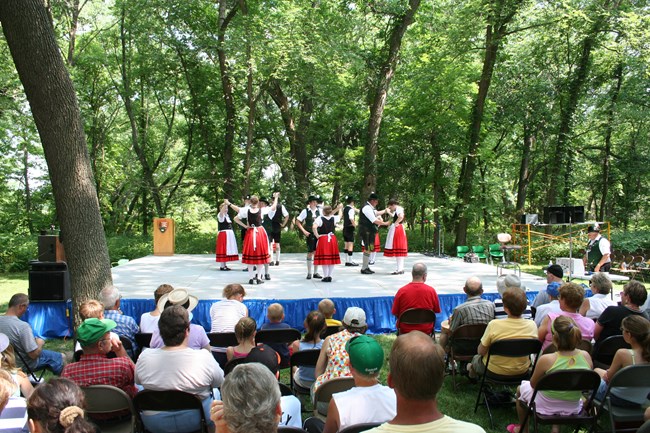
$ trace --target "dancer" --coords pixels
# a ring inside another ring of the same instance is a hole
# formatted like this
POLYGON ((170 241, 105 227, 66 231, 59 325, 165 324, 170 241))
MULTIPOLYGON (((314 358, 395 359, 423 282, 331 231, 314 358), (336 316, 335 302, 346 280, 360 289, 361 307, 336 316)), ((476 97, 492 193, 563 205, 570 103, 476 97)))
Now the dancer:
POLYGON ((322 282, 331 282, 334 265, 341 263, 337 239, 334 232, 336 225, 341 218, 333 213, 338 213, 342 207, 340 203, 334 210, 328 205, 324 206, 323 211, 323 215, 317 218, 312 226, 312 230, 317 239, 317 244, 314 261, 314 266, 322 265, 324 274, 322 282))
POLYGON ((227 262, 239 260, 236 238, 232 229, 232 222, 228 214, 228 206, 225 202, 221 204, 218 216, 218 234, 216 242, 216 260, 220 265, 220 271, 229 271, 232 269, 227 266, 227 262))
POLYGON ((246 227, 247 231, 242 251, 242 263, 248 264, 249 284, 263 284, 263 266, 257 266, 257 273, 255 273, 254 266, 268 263, 270 258, 268 252, 268 240, 266 232, 262 226, 262 213, 259 207, 259 200, 257 196, 252 196, 250 200, 250 208, 242 208, 237 216, 233 220, 242 227, 246 227), (248 224, 242 223, 242 218, 247 218, 248 224))
POLYGON ((313 262, 314 252, 316 248, 317 240, 312 231, 312 229, 315 219, 321 216, 321 212, 317 206, 317 196, 309 195, 307 202, 307 207, 303 209, 296 219, 296 225, 305 237, 307 249, 307 267, 308 271, 306 279, 310 279, 315 278, 319 279, 323 277, 317 273, 317 267, 314 269, 313 262), (312 268, 314 272, 312 273, 312 268))
POLYGON ((396 257, 396 270, 390 274, 392 275, 399 275, 404 274, 404 263, 408 250, 407 238, 402 223, 405 217, 404 210, 395 199, 391 199, 388 203, 389 214, 392 216, 392 223, 389 228, 384 249, 384 257, 396 257))
POLYGON ((279 266, 280 262, 281 246, 281 240, 282 230, 286 225, 289 219, 289 214, 285 206, 278 201, 275 210, 269 210, 268 217, 271 223, 271 228, 269 233, 268 229, 269 238, 275 245, 275 252, 271 248, 269 251, 276 257, 272 257, 270 264, 272 266, 279 266))
POLYGON ((355 214, 358 210, 354 208, 354 198, 351 196, 345 196, 346 205, 343 211, 343 236, 344 242, 345 266, 359 266, 352 259, 354 247, 354 239, 355 229, 357 224, 355 220, 355 214))
MULTIPOLYGON (((262 216, 262 226, 267 234, 267 238, 269 242, 268 250, 271 255, 271 241, 269 235, 271 228, 272 223, 268 216, 270 211, 269 201, 264 197, 259 197, 259 204, 262 216)), ((268 262, 264 264, 264 280, 270 280, 269 267, 270 264, 268 262)))
POLYGON ((376 207, 378 203, 378 195, 373 192, 369 194, 367 203, 362 208, 359 219, 360 235, 364 247, 363 256, 363 262, 361 272, 363 274, 375 274, 369 267, 371 257, 371 253, 375 251, 376 246, 374 242, 378 233, 378 226, 387 226, 391 222, 385 222, 378 217, 386 213, 386 209, 377 212, 376 207))
MULTIPOLYGON (((238 214, 244 209, 248 209, 250 206, 250 201, 251 195, 246 195, 244 199, 244 205, 240 207, 233 204, 227 200, 224 201, 224 203, 227 203, 228 207, 231 208, 238 214)), ((244 243, 247 229, 240 227, 240 237, 242 246, 242 250, 244 243)), ((242 223, 247 224, 247 219, 248 218, 244 217, 241 219, 242 223)), ((245 268, 241 270, 245 272, 249 269, 245 268)))

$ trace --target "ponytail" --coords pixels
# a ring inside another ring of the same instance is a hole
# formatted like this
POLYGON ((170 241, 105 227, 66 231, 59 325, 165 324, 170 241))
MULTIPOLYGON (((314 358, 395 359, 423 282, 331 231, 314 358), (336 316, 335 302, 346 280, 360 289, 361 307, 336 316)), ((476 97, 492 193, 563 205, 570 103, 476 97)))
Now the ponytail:
POLYGON ((319 336, 326 326, 325 318, 323 314, 319 311, 312 311, 306 316, 305 323, 306 333, 302 341, 305 342, 315 342, 317 336, 319 336))

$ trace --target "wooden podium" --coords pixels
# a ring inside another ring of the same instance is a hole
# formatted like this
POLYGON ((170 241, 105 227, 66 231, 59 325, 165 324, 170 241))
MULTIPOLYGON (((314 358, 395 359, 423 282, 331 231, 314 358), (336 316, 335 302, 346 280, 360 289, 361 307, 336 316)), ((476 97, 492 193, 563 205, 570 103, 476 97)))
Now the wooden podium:
POLYGON ((153 243, 154 255, 161 256, 169 256, 174 255, 175 249, 175 229, 174 220, 170 218, 154 218, 153 230, 154 234, 153 243))

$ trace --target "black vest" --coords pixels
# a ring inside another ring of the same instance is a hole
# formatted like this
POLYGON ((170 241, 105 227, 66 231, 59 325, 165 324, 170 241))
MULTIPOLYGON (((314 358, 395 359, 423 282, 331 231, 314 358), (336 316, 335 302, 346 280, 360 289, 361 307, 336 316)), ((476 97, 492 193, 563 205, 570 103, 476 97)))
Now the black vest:
POLYGON ((317 230, 320 235, 324 235, 335 232, 335 222, 334 218, 327 219, 325 218, 321 218, 322 224, 317 230))
POLYGON ((363 210, 366 206, 368 206, 372 208, 374 213, 374 209, 368 202, 362 209, 360 213, 359 220, 359 225, 363 228, 368 232, 372 233, 376 233, 378 230, 377 226, 374 224, 374 220, 370 221, 366 216, 363 210))
POLYGON ((283 208, 282 204, 278 202, 276 208, 275 214, 271 220, 272 224, 272 231, 276 233, 281 231, 281 226, 283 219, 283 211, 282 213, 283 208))
POLYGON ((354 208, 348 205, 343 209, 343 224, 344 228, 351 227, 353 227, 353 222, 349 217, 348 215, 350 210, 354 208))
POLYGON ((224 218, 224 221, 222 222, 218 220, 218 231, 228 230, 232 230, 232 224, 229 222, 224 218))
POLYGON ((307 231, 311 231, 311 229, 314 223, 315 219, 316 218, 320 216, 320 211, 317 207, 312 214, 312 210, 308 207, 306 209, 306 217, 304 221, 304 226, 307 231))
POLYGON ((247 217, 248 225, 257 227, 261 227, 262 223, 261 210, 257 210, 259 211, 256 213, 252 213, 249 209, 247 217))

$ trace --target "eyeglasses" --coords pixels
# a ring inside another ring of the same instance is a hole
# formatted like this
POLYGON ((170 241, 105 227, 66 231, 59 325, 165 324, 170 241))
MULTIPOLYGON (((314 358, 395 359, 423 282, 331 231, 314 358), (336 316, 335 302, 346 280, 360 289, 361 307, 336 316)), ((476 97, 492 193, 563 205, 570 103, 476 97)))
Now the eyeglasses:
POLYGON ((97 342, 99 343, 105 342, 109 342, 112 340, 109 338, 107 339, 102 339, 97 342))

